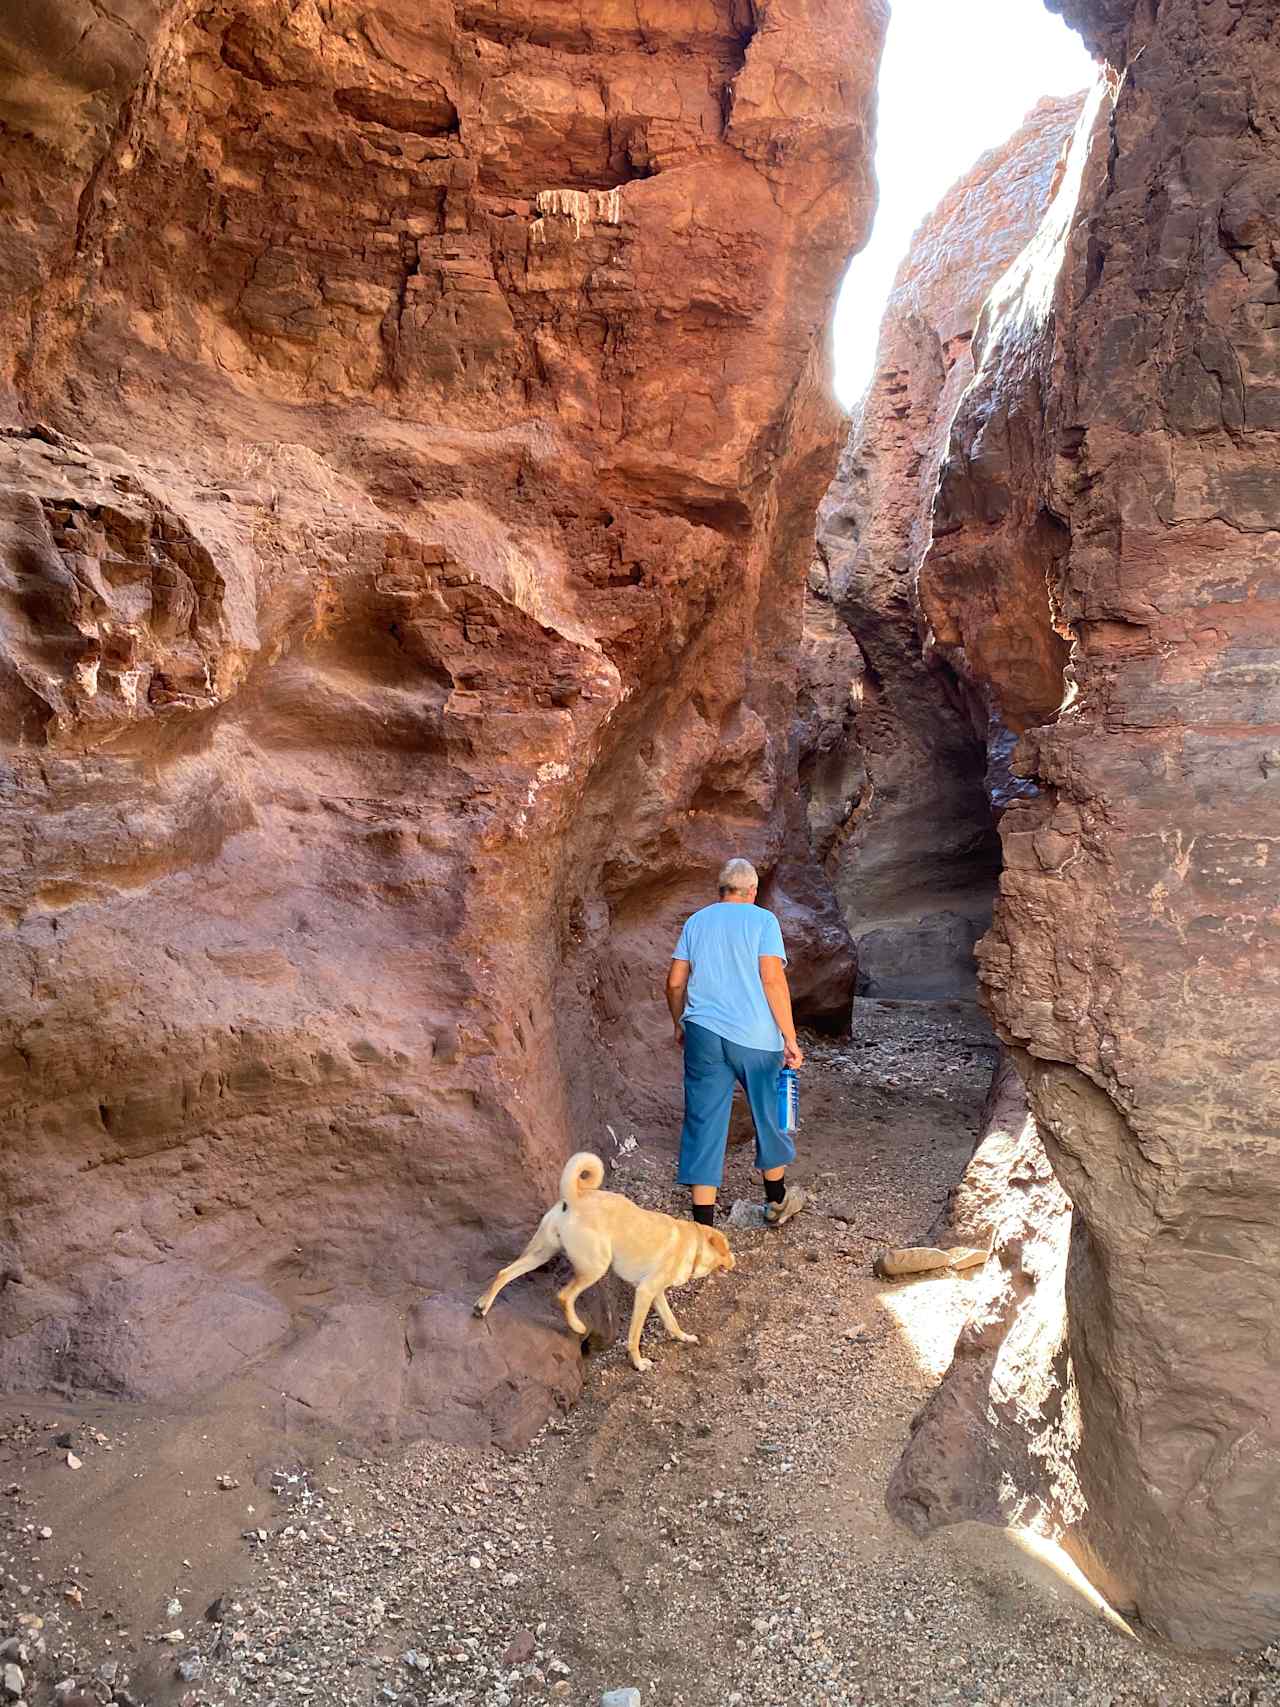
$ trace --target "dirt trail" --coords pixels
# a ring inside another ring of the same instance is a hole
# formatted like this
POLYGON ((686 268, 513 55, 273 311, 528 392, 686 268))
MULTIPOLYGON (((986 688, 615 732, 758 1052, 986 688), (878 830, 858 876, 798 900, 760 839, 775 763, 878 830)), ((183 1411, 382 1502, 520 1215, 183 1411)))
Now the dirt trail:
MULTIPOLYGON (((355 1457, 282 1435, 272 1419, 235 1410, 185 1422, 96 1408, 97 1441, 84 1413, 11 1410, 1 1450, 0 1482, 20 1489, 5 1502, 0 1637, 23 1634, 30 1650, 28 1700, 40 1707, 56 1679, 108 1671, 94 1698, 122 1689, 135 1701, 331 1703, 501 1707, 552 1700, 593 1707, 604 1690, 635 1685, 654 1707, 722 1707, 790 1703, 1168 1704, 1280 1702, 1280 1675, 1265 1662, 1201 1662, 1136 1642, 1112 1627, 1079 1592, 1001 1532, 965 1525, 922 1545, 892 1524, 882 1492, 916 1410, 945 1367, 971 1281, 948 1276, 892 1286, 871 1279, 875 1245, 920 1236, 967 1160, 992 1061, 989 1035, 967 1010, 860 1003, 853 1043, 815 1042, 803 1077, 800 1179, 814 1191, 814 1206, 783 1231, 732 1231, 739 1268, 672 1299, 698 1347, 667 1342, 655 1317, 645 1343, 657 1366, 639 1378, 616 1347, 596 1359, 586 1401, 516 1458, 424 1443, 388 1458, 355 1457), (53 1425, 74 1426, 80 1472, 50 1445, 53 1425), (223 1473, 242 1485, 189 1505, 223 1473), (74 1570, 82 1604, 64 1597, 74 1570), (202 1615, 220 1595, 222 1623, 202 1615)), ((650 1206, 674 1207, 670 1150, 641 1144, 621 1157, 614 1184, 650 1206)), ((733 1149, 724 1201, 760 1196, 747 1149, 733 1149)), ((520 1308, 521 1289, 559 1284, 547 1270, 513 1286, 495 1308, 520 1308)))

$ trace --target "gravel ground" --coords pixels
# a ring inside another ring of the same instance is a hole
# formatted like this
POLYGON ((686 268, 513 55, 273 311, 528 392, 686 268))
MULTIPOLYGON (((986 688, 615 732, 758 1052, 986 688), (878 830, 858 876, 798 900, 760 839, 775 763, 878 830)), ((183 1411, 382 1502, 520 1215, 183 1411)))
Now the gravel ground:
MULTIPOLYGON (((945 1368, 971 1281, 947 1275, 893 1285, 872 1280, 869 1259, 878 1243, 914 1241, 928 1225, 969 1154, 993 1055, 983 1024, 968 1010, 860 1002, 853 1044, 813 1040, 802 1083, 801 1179, 814 1205, 783 1230, 734 1230, 737 1271, 690 1288, 674 1302, 699 1346, 668 1343, 654 1317, 646 1342, 657 1367, 639 1378, 617 1346, 596 1359, 586 1401, 515 1458, 426 1443, 384 1458, 304 1451, 219 1491, 237 1526, 233 1546, 204 1551, 178 1478, 212 1478, 215 1462, 239 1462, 213 1417, 182 1443, 183 1464, 147 1496, 171 1505, 164 1545, 94 1532, 95 1486, 142 1476, 159 1448, 144 1420, 13 1410, 0 1436, 1 1639, 25 1676, 6 1680, 37 1707, 68 1677, 67 1707, 95 1702, 286 1703, 475 1707, 558 1701, 593 1707, 605 1690, 633 1687, 660 1707, 920 1703, 1280 1706, 1280 1649, 1232 1663, 1178 1655, 1119 1631, 1075 1588, 1003 1532, 965 1524, 921 1545, 886 1517, 882 1493, 915 1411, 945 1368)), ((648 1206, 673 1208, 671 1155, 655 1146, 624 1154, 613 1183, 648 1206)), ((724 1202, 760 1197, 747 1148, 733 1149, 724 1202)), ((495 1308, 518 1304, 518 1287, 558 1285, 546 1270, 512 1287, 495 1308)))

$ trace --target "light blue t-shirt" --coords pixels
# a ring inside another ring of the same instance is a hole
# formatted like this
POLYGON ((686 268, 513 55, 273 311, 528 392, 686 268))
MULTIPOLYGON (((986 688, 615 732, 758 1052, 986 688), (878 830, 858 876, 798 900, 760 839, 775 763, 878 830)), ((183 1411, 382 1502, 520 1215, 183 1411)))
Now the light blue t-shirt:
POLYGON ((672 957, 689 961, 692 968, 683 1018, 743 1047, 780 1052, 785 1044, 768 1005, 759 974, 759 956, 770 955, 786 961, 782 935, 776 916, 752 903, 717 902, 698 911, 685 922, 672 957))

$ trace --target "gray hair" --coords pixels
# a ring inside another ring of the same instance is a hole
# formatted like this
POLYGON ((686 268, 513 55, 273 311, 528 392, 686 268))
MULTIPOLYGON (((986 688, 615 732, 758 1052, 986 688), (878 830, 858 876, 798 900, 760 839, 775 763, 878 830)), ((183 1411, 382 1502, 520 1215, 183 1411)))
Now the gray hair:
POLYGON ((735 856, 727 861, 720 870, 718 877, 718 889, 721 894, 727 891, 744 892, 758 886, 759 880, 755 867, 745 858, 735 856))

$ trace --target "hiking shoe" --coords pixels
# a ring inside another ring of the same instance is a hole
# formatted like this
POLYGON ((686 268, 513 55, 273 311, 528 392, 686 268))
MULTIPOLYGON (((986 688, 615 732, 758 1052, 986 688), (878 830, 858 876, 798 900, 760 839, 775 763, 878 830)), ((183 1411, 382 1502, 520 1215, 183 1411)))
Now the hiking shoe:
POLYGON ((807 1195, 803 1189, 797 1186, 788 1185, 782 1202, 767 1204, 765 1210, 766 1223, 770 1226, 779 1227, 800 1211, 807 1203, 807 1195))

